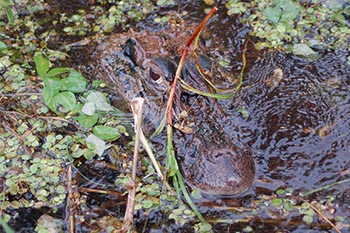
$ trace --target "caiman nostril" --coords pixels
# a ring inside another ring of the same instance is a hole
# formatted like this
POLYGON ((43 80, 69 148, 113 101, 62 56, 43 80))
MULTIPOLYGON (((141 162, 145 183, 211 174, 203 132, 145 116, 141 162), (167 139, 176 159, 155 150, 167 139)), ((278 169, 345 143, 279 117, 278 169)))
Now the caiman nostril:
POLYGON ((131 38, 126 41, 125 46, 124 52, 126 56, 130 57, 130 58, 135 64, 136 65, 141 65, 143 60, 145 59, 145 53, 143 49, 139 43, 135 38, 131 38))

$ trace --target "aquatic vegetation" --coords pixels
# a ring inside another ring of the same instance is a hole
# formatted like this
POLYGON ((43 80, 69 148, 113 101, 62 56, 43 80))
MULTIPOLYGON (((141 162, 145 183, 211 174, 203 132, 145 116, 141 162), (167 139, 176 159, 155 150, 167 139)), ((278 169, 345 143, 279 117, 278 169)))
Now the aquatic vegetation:
POLYGON ((283 48, 290 52, 304 56, 313 56, 318 50, 349 48, 350 29, 349 28, 350 23, 348 19, 350 14, 350 5, 341 0, 329 1, 301 1, 279 0, 272 1, 268 0, 260 1, 248 1, 229 0, 225 2, 229 15, 235 14, 240 16, 240 21, 249 23, 252 29, 251 35, 264 40, 256 42, 257 48, 283 48))
MULTIPOLYGON (((75 35, 82 36, 88 34, 92 32, 99 33, 104 32, 108 33, 113 31, 114 29, 119 28, 128 29, 131 22, 138 22, 143 19, 154 10, 157 6, 151 1, 139 1, 135 0, 129 1, 118 1, 116 4, 115 1, 101 1, 95 1, 101 4, 101 5, 92 6, 92 10, 89 14, 84 10, 78 10, 75 14, 68 16, 63 13, 60 18, 60 23, 64 23, 66 25, 63 30, 63 31, 69 35, 75 35), (107 12, 103 7, 107 4, 111 4, 107 12)), ((169 4, 169 1, 158 1, 157 5, 162 6, 169 4)))
POLYGON ((63 202, 66 197, 66 193, 65 186, 62 186, 62 165, 65 160, 61 158, 49 158, 43 153, 35 153, 32 157, 31 152, 32 151, 39 147, 38 138, 38 130, 33 130, 29 133, 30 129, 27 128, 27 124, 24 122, 17 127, 16 134, 14 135, 6 133, 0 134, 6 145, 5 149, 1 153, 1 175, 6 179, 5 183, 7 187, 1 195, 2 204, 3 208, 13 207, 11 208, 30 207, 38 204, 32 200, 24 198, 17 199, 9 198, 12 197, 25 195, 34 195, 39 203, 41 202, 48 206, 55 206, 63 202), (24 137, 17 136, 22 133, 26 136, 24 137), (22 145, 21 139, 25 140, 22 145))

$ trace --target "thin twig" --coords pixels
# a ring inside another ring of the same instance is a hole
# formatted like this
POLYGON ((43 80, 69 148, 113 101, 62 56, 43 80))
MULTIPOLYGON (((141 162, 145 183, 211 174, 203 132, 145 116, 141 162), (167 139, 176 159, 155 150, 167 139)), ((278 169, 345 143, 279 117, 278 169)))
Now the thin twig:
POLYGON ((78 126, 77 125, 74 121, 72 121, 59 117, 49 116, 36 116, 28 115, 28 114, 15 111, 3 111, 4 114, 8 114, 17 115, 24 117, 33 119, 37 118, 45 120, 54 120, 61 121, 74 125, 78 126))
POLYGON ((29 96, 38 95, 42 95, 42 93, 36 92, 26 92, 22 93, 6 93, 2 94, 2 96, 7 97, 13 97, 10 100, 14 97, 21 96, 29 96))
POLYGON ((340 229, 331 222, 319 209, 312 204, 308 202, 307 202, 314 211, 321 217, 329 224, 333 227, 336 232, 341 233, 340 229))
POLYGON ((5 129, 11 133, 21 142, 23 147, 27 154, 32 154, 32 151, 25 145, 23 137, 22 137, 13 129, 11 127, 5 120, 4 122, 3 120, 2 125, 5 129))
POLYGON ((71 165, 69 165, 67 171, 67 181, 68 203, 68 207, 69 231, 70 233, 74 233, 75 231, 75 226, 74 211, 73 202, 74 204, 73 198, 72 179, 72 169, 71 165))
POLYGON ((109 190, 97 189, 81 187, 79 189, 80 192, 95 193, 110 195, 112 195, 116 196, 120 198, 122 197, 122 193, 121 192, 109 190))

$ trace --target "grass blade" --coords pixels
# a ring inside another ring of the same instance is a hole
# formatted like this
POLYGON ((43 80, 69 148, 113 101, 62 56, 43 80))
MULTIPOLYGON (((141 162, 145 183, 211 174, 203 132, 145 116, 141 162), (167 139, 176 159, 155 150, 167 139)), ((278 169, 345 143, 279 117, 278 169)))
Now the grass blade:
POLYGON ((233 91, 230 93, 214 93, 206 92, 196 89, 195 88, 191 86, 183 80, 181 79, 179 79, 181 87, 191 92, 204 96, 217 99, 228 99, 232 97, 234 95, 235 91, 233 91))

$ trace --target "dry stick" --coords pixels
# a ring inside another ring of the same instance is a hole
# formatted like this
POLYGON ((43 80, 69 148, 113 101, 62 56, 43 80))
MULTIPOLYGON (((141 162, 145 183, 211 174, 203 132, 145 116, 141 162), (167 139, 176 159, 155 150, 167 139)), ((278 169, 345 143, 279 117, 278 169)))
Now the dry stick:
POLYGON ((337 233, 341 233, 340 229, 331 222, 319 209, 312 204, 308 202, 304 201, 309 204, 312 209, 321 217, 329 224, 332 226, 337 233))
POLYGON ((62 121, 77 126, 79 125, 74 122, 60 117, 43 116, 31 115, 27 115, 29 114, 13 111, 3 111, 4 114, 8 114, 17 115, 24 117, 33 119, 37 118, 45 120, 55 120, 62 121))
POLYGON ((5 120, 4 122, 3 120, 2 125, 7 131, 11 133, 21 142, 24 149, 27 154, 31 155, 32 153, 32 151, 24 144, 24 140, 23 137, 22 137, 13 129, 11 127, 5 120))
POLYGON ((144 99, 142 98, 135 98, 131 100, 131 106, 134 117, 135 127, 135 131, 136 135, 135 142, 133 159, 132 176, 131 184, 128 188, 128 196, 127 205, 124 218, 124 222, 123 226, 120 230, 120 232, 125 232, 129 229, 133 222, 134 207, 135 203, 136 189, 136 173, 138 157, 138 153, 140 141, 141 130, 142 114, 144 99))
POLYGON ((72 182, 72 169, 71 165, 69 165, 67 170, 67 182, 68 202, 68 206, 69 224, 69 231, 70 233, 74 233, 75 231, 75 224, 73 212, 72 210, 74 209, 73 206, 73 200, 72 195, 73 197, 72 182))
POLYGON ((101 189, 97 189, 81 187, 79 188, 79 192, 93 193, 97 193, 102 194, 111 195, 115 196, 119 198, 122 198, 122 193, 117 191, 105 190, 101 189))

